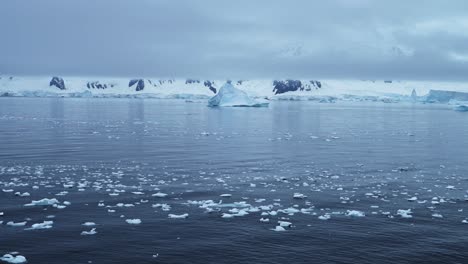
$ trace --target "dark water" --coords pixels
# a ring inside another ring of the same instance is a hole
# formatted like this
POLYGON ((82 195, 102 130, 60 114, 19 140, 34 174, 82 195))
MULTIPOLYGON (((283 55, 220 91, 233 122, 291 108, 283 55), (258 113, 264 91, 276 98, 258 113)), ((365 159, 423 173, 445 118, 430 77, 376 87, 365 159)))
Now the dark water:
POLYGON ((461 222, 468 218, 467 188, 468 184, 468 115, 435 105, 374 104, 322 104, 306 102, 274 102, 267 108, 235 108, 211 109, 200 103, 165 100, 111 99, 56 99, 0 98, 0 212, 5 213, 0 218, 0 256, 9 252, 18 252, 27 258, 29 263, 377 263, 468 263, 468 224, 461 222), (57 198, 60 207, 24 205, 43 198, 57 198), (32 224, 53 221, 51 229, 29 230, 32 224), (293 223, 282 232, 273 232, 279 220, 293 223), (403 218, 400 209, 411 209, 410 218, 403 218), (142 219, 139 225, 127 224, 126 219, 142 219), (171 219, 168 214, 189 215, 184 219, 171 219), (95 235, 79 235, 96 227, 95 235), (348 210, 360 211, 365 217, 354 216, 348 210), (16 223, 26 221, 25 226, 6 225, 11 221, 16 223), (295 193, 304 194, 307 198, 293 199, 295 193), (96 226, 82 226, 86 222, 94 222, 96 226), (21 198, 15 192, 31 194, 21 198), (156 193, 165 193, 165 197, 151 196, 156 193), (249 213, 240 217, 239 211, 249 213))

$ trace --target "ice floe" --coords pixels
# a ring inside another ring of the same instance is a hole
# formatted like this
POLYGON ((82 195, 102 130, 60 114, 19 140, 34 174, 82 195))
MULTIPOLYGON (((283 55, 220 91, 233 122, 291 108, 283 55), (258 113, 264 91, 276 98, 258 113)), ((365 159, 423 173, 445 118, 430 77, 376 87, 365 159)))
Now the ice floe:
POLYGON ((126 221, 128 224, 135 225, 141 224, 143 222, 139 219, 126 219, 126 221))
POLYGON ((49 199, 47 198, 43 198, 45 199, 37 200, 38 201, 33 200, 31 203, 27 204, 24 205, 26 206, 46 206, 58 204, 60 202, 55 198, 49 199))
POLYGON ((0 260, 8 263, 15 264, 19 264, 26 263, 27 261, 27 260, 24 256, 20 255, 13 256, 12 254, 6 254, 2 256, 4 257, 0 257, 0 260))
POLYGON ((184 219, 188 217, 190 215, 187 213, 183 213, 185 214, 176 215, 178 214, 168 214, 168 218, 175 219, 184 219))

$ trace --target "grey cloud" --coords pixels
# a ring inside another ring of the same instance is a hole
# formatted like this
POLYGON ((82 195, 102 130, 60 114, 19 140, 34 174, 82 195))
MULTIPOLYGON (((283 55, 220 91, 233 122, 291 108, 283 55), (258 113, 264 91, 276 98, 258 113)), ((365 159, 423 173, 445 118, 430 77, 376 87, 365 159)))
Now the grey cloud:
POLYGON ((294 77, 375 79, 380 78, 423 79, 467 79, 468 65, 467 31, 468 21, 465 17, 468 10, 468 2, 461 0, 444 1, 426 0, 405 1, 351 0, 313 1, 302 0, 290 1, 261 0, 255 1, 173 0, 98 0, 24 0, 20 1, 3 1, 0 11, 0 24, 2 28, 2 38, 0 42, 0 73, 28 75, 35 74, 133 76, 223 78, 279 78, 294 77))

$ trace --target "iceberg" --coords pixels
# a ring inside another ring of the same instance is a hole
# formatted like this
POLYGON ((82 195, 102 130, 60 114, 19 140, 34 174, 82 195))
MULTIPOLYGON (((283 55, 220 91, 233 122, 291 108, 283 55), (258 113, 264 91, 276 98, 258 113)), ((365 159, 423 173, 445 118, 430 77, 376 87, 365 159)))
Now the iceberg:
POLYGON ((270 103, 257 100, 252 98, 248 96, 246 92, 236 88, 229 82, 226 82, 220 89, 218 93, 208 101, 208 106, 213 107, 223 106, 224 107, 266 107, 270 103))
POLYGON ((433 103, 448 103, 453 100, 460 101, 468 101, 468 93, 466 92, 451 91, 439 90, 430 90, 428 95, 426 97, 426 102, 433 103))
POLYGON ((468 112, 468 105, 457 105, 454 109, 455 111, 464 112, 468 112))

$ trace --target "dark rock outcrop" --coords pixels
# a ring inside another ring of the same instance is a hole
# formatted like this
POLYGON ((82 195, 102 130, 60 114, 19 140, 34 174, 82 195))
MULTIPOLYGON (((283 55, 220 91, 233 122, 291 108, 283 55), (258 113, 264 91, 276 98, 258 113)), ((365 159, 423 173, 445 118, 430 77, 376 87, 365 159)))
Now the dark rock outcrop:
POLYGON ((50 86, 54 86, 60 89, 60 90, 64 90, 66 89, 64 80, 62 78, 58 77, 53 77, 50 82, 49 85, 50 86))
POLYGON ((200 81, 199 80, 191 79, 187 79, 185 83, 186 84, 200 83, 200 81))
POLYGON ((292 91, 303 90, 304 88, 301 81, 297 80, 293 80, 279 81, 275 80, 273 83, 273 92, 276 94, 280 94, 292 91))
POLYGON ((299 80, 289 80, 281 81, 275 80, 273 83, 273 92, 276 94, 280 94, 288 92, 299 91, 310 91, 313 89, 319 89, 322 87, 322 83, 320 81, 314 80, 310 80, 309 83, 304 83, 299 80))
POLYGON ((217 91, 217 90, 214 86, 214 82, 207 80, 205 81, 204 82, 204 86, 209 88, 215 95, 217 91))
MULTIPOLYGON (((87 88, 90 89, 106 89, 108 88, 108 85, 107 84, 102 84, 98 81, 94 81, 96 82, 88 82, 87 84, 87 88)), ((109 86, 111 87, 113 87, 113 86, 111 83, 109 86)))
POLYGON ((142 91, 144 89, 145 85, 145 83, 143 79, 133 79, 129 81, 129 87, 131 87, 135 85, 136 83, 136 91, 142 91))

